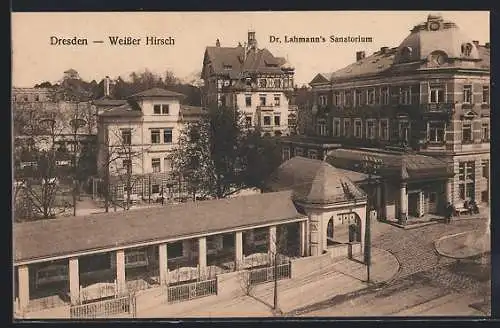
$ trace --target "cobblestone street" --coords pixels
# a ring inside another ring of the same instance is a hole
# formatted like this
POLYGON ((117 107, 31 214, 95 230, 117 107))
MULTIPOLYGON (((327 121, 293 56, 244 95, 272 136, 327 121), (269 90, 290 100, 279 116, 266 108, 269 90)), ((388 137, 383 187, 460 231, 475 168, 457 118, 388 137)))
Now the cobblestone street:
POLYGON ((382 288, 369 290, 352 295, 347 299, 337 302, 333 300, 312 306, 302 316, 337 316, 418 315, 472 315, 479 316, 488 315, 491 311, 474 309, 469 305, 473 303, 490 302, 490 293, 491 279, 489 271, 490 266, 488 261, 477 259, 458 260, 438 255, 434 247, 434 241, 443 236, 471 230, 484 230, 488 221, 479 219, 456 221, 449 225, 437 224, 410 230, 403 229, 377 222, 373 226, 373 245, 378 248, 387 250, 397 257, 400 263, 400 271, 392 281, 382 288))

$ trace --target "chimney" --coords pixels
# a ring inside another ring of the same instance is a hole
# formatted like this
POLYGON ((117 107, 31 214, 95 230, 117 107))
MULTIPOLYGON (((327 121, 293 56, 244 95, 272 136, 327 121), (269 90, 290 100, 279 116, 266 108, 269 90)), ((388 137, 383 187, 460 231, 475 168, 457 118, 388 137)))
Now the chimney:
POLYGON ((248 31, 248 44, 249 48, 253 48, 256 49, 257 47, 257 42, 255 36, 255 32, 253 31, 248 31))
POLYGON ((473 43, 476 47, 479 46, 479 41, 475 40, 471 42, 473 42, 473 43))
POLYGON ((359 51, 357 52, 356 53, 356 61, 359 61, 365 58, 365 52, 363 51, 359 51))
POLYGON ((216 41, 216 47, 220 47, 220 42, 218 38, 216 41))
POLYGON ((490 47, 490 43, 488 42, 485 43, 485 48, 489 49, 490 47))
POLYGON ((104 80, 104 94, 105 98, 106 96, 110 96, 110 80, 109 76, 106 76, 104 80))
POLYGON ((381 53, 385 54, 387 52, 388 48, 389 47, 381 47, 380 50, 381 53))

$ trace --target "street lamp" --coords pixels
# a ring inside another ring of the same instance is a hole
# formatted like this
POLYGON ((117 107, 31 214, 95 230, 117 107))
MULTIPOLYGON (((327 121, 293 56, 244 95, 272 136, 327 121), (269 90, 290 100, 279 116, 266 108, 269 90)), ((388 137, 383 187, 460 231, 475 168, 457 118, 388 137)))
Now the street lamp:
MULTIPOLYGON (((72 129, 74 139, 73 156, 73 168, 74 172, 73 183, 73 216, 76 216, 76 207, 78 187, 79 183, 78 184, 77 155, 77 137, 78 129, 86 124, 86 121, 80 118, 70 120, 70 125, 72 129)), ((77 106, 78 108, 78 103, 77 106)))
POLYGON ((368 189, 366 221, 365 240, 365 244, 364 261, 366 265, 367 271, 367 282, 370 283, 371 254, 371 215, 372 211, 376 209, 375 203, 373 200, 376 190, 373 185, 373 182, 375 182, 374 175, 377 173, 381 166, 382 162, 381 160, 372 156, 365 156, 362 163, 363 167, 365 171, 368 175, 368 189))

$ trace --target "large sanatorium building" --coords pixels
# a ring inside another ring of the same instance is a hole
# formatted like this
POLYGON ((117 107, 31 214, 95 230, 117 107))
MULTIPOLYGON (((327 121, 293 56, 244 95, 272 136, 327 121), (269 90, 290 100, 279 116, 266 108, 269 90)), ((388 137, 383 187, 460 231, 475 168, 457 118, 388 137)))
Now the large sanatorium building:
POLYGON ((75 309, 101 302, 119 301, 124 296, 136 295, 139 290, 167 290, 165 298, 169 300, 175 296, 173 290, 197 283, 197 291, 190 288, 188 298, 200 292, 200 283, 214 281, 213 290, 218 293, 230 288, 218 280, 224 273, 262 268, 269 269, 274 261, 285 263, 289 274, 311 269, 309 265, 299 265, 299 258, 321 256, 342 256, 363 251, 364 245, 366 209, 367 199, 365 194, 352 180, 363 181, 360 173, 337 169, 323 161, 296 157, 282 164, 270 178, 265 191, 260 194, 224 199, 193 202, 147 209, 14 224, 14 294, 16 310, 19 316, 36 317, 35 312, 44 308, 61 309, 60 317, 74 317, 75 309))

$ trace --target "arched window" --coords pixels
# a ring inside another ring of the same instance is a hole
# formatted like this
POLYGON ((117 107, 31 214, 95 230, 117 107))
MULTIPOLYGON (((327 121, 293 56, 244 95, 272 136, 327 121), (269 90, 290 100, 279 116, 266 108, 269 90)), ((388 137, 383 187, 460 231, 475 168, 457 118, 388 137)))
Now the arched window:
POLYGON ((401 55, 402 59, 406 61, 409 60, 412 54, 412 48, 410 47, 404 47, 401 51, 401 55))

